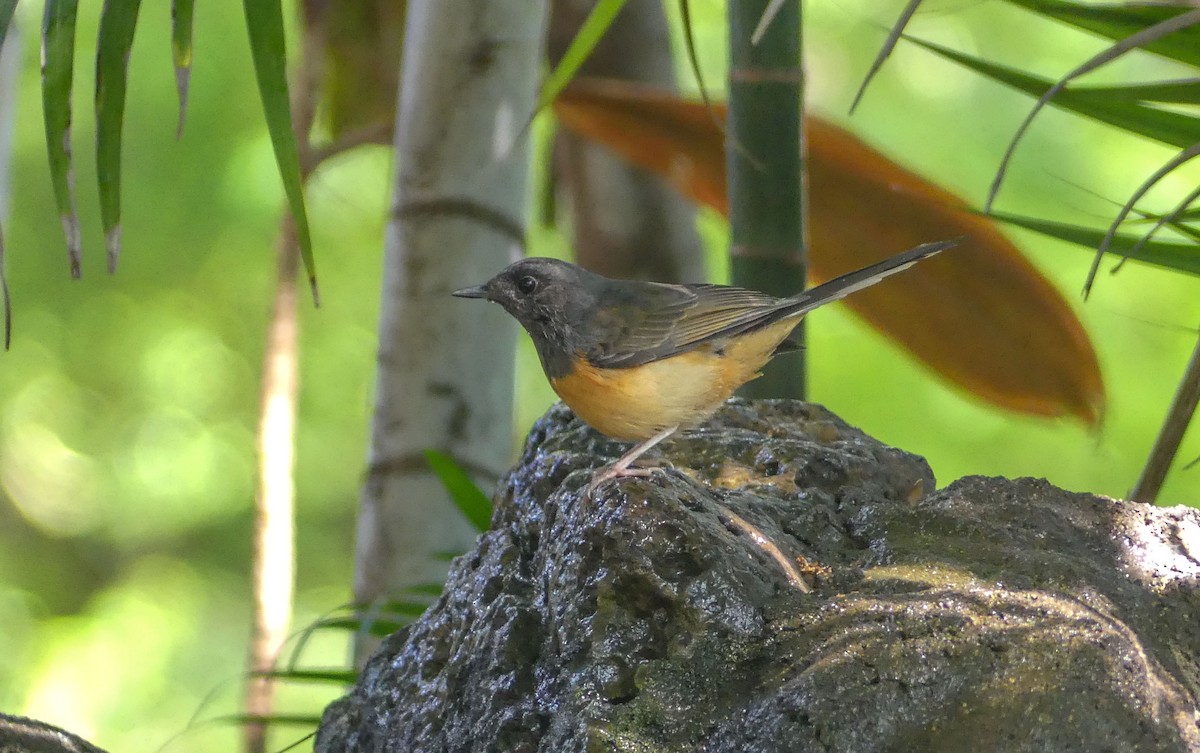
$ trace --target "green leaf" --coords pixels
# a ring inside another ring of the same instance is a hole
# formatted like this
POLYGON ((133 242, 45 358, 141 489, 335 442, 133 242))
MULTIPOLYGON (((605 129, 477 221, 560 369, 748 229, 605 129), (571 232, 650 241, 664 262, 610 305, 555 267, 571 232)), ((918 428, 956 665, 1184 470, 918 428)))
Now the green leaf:
POLYGON ((1197 242, 1200 246, 1200 228, 1196 228, 1176 222, 1171 222, 1166 224, 1180 234, 1190 238, 1197 242))
MULTIPOLYGON (((1181 212, 1176 219, 1181 222, 1200 220, 1200 207, 1181 212)), ((1147 218, 1152 220, 1157 219, 1157 216, 1151 216, 1147 218)))
MULTIPOLYGON (((991 216, 999 220, 1041 233, 1045 235, 1078 245, 1092 251, 1099 247, 1106 234, 1105 230, 1090 228, 1018 215, 995 212, 991 216)), ((1200 245, 1156 241, 1145 244, 1136 255, 1128 258, 1170 269, 1200 275, 1200 245)), ((1111 241, 1110 250, 1119 255, 1128 254, 1141 239, 1137 236, 1118 234, 1111 241)))
POLYGON ((877 54, 856 93, 849 109, 850 114, 853 114, 865 93, 868 86, 892 52, 903 34, 904 30, 919 6, 922 0, 909 0, 899 17, 890 29, 887 38, 877 54))
MULTIPOLYGON (((1172 172, 1190 160, 1200 155, 1200 141, 1174 156, 1150 175, 1134 192, 1122 206, 1103 239, 1097 248, 1094 260, 1084 287, 1084 293, 1086 297, 1098 271, 1103 255, 1111 249, 1113 239, 1119 227, 1133 210, 1139 200, 1155 185, 1172 172)), ((1128 258, 1137 258, 1158 225, 1127 253, 1128 258)), ((1180 206, 1181 210, 1191 203, 1191 196, 1180 206)))
POLYGON ((605 34, 619 12, 625 4, 626 0, 598 0, 557 65, 544 83, 536 105, 535 113, 540 111, 551 103, 568 84, 605 34))
MULTIPOLYGON (((1188 12, 1188 7, 1182 5, 1174 7, 1128 4, 1099 5, 1070 2, 1063 0, 1007 0, 1013 4, 1081 29, 1115 40, 1121 40, 1152 26, 1188 12)), ((1142 45, 1144 49, 1159 55, 1196 66, 1200 66, 1200 26, 1191 26, 1142 45)))
POLYGON ((121 151, 124 109, 126 98, 128 61, 133 41, 141 0, 106 0, 101 15, 97 47, 96 84, 95 101, 97 124, 97 171, 101 216, 106 238, 107 264, 109 273, 115 272, 120 252, 121 218, 120 190, 121 186, 121 151))
POLYGON ((185 119, 193 51, 193 22, 194 0, 172 0, 172 49, 176 83, 179 100, 179 116, 177 128, 177 138, 181 137, 185 119))
POLYGON ((304 670, 288 669, 249 673, 255 677, 304 682, 333 683, 340 684, 351 684, 357 680, 359 674, 355 671, 347 669, 311 670, 304 670))
MULTIPOLYGON (((404 592, 416 595, 436 598, 441 595, 445 587, 445 583, 425 583, 405 587, 404 592)), ((384 607, 386 611, 387 606, 395 602, 387 602, 384 607)), ((452 556, 459 556, 463 553, 460 552, 452 556)))
POLYGON ((214 720, 219 722, 245 725, 252 724, 305 726, 316 728, 322 721, 321 715, 285 714, 254 715, 250 714, 218 715, 214 720))
POLYGON ((1169 104, 1200 104, 1200 78, 1139 84, 1133 83, 1116 86, 1098 86, 1078 87, 1075 91, 1085 92, 1090 96, 1121 99, 1129 101, 1158 102, 1169 104))
POLYGON ((2 49, 5 37, 15 10, 17 0, 0 0, 0 49, 2 49))
MULTIPOLYGON (((1197 187, 1167 213, 1157 218, 1152 226, 1143 236, 1136 246, 1129 252, 1135 256, 1145 244, 1150 242, 1156 233, 1164 227, 1171 227, 1180 233, 1196 239, 1200 239, 1200 232, 1182 224, 1181 219, 1186 212, 1188 207, 1200 197, 1200 187, 1197 187)), ((1098 251, 1105 251, 1103 245, 1098 251)))
POLYGON ((421 614, 429 607, 425 605, 422 610, 411 618, 403 620, 391 620, 379 618, 371 619, 349 617, 343 618, 333 618, 322 621, 313 628, 345 630, 356 634, 365 632, 377 636, 386 636, 403 627, 421 614))
MULTIPOLYGON (((1083 87, 1065 89, 1057 94, 1050 104, 1146 137, 1181 148, 1194 144, 1200 131, 1200 118, 1181 113, 1161 109, 1113 97, 1103 90, 1091 90, 1083 87)), ((1040 96, 1053 86, 1054 82, 912 37, 905 37, 911 42, 995 80, 1008 85, 1032 96, 1040 96)))
POLYGON ((275 155, 286 195, 295 221, 297 236, 314 303, 319 306, 319 296, 312 245, 305 204, 302 173, 299 161, 297 139, 293 128, 286 72, 286 50, 283 18, 280 0, 243 0, 244 9, 258 86, 275 155))
POLYGON ((481 532, 486 531, 490 525, 492 506, 490 500, 479 488, 465 471, 449 456, 436 450, 427 449, 423 452, 431 468, 441 481, 455 504, 477 530, 481 532))
MULTIPOLYGON (((1039 96, 1036 102, 1018 128, 1002 158, 984 205, 985 211, 990 211, 998 194, 1008 166, 1019 143, 1041 109, 1062 92, 1072 80, 1103 67, 1129 52, 1200 24, 1200 8, 1173 16, 1115 41, 1106 48, 1058 79, 1052 87, 1039 96)), ((1105 251, 1102 246, 1097 258, 1105 251)))
POLYGON ((323 617, 308 624, 299 633, 298 638, 290 655, 289 668, 295 666, 313 636, 320 630, 332 630, 347 631, 356 635, 367 633, 381 637, 391 634, 402 628, 424 613, 429 608, 429 602, 415 601, 393 601, 376 608, 366 609, 367 615, 361 614, 351 606, 344 608, 350 611, 347 615, 336 617, 323 617), (381 618, 381 614, 387 617, 381 618))
MULTIPOLYGON (((417 601, 397 601, 390 602, 375 612, 384 618, 393 617, 398 619, 384 621, 398 622, 401 618, 405 619, 418 617, 428 609, 430 603, 417 601)), ((359 629, 364 622, 382 619, 367 620, 357 615, 351 615, 344 617, 335 617, 325 618, 313 624, 315 628, 352 629, 359 629)))
POLYGON ((75 204, 70 132, 71 118, 71 97, 77 0, 46 0, 43 23, 42 46, 42 80, 43 112, 49 164, 55 198, 65 234, 71 277, 78 278, 81 274, 81 246, 79 222, 75 204))

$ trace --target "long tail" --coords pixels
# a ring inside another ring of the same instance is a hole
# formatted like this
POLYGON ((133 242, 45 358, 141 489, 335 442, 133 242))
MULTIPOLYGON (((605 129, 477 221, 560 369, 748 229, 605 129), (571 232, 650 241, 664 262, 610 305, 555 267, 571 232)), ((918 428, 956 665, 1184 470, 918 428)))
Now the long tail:
POLYGON ((838 300, 858 291, 869 287, 888 277, 904 270, 927 258, 957 245, 961 239, 926 243, 874 264, 841 276, 789 298, 770 318, 775 321, 800 316, 827 303, 838 300))

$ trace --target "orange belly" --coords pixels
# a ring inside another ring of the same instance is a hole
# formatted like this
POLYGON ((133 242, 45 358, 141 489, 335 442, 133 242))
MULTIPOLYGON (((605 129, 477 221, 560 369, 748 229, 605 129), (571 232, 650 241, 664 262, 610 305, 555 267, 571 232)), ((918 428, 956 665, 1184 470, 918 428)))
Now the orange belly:
POLYGON ((599 368, 580 358, 571 373, 550 381, 555 392, 584 421, 605 435, 624 441, 642 441, 670 427, 690 427, 702 423, 741 385, 759 375, 759 369, 769 361, 777 347, 798 323, 798 319, 782 322, 736 338, 720 346, 708 345, 671 357, 629 368, 599 368))

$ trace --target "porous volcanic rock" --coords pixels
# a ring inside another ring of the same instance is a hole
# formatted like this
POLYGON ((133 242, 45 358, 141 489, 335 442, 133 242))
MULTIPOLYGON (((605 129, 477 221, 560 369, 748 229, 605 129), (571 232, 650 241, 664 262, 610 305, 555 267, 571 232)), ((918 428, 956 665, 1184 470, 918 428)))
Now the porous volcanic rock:
POLYGON ((675 468, 656 476, 608 484, 590 503, 579 496, 593 469, 624 449, 594 433, 559 405, 536 424, 520 462, 497 491, 492 528, 454 564, 443 595, 422 618, 384 642, 349 695, 328 707, 315 748, 320 753, 627 752, 664 753, 991 751, 1200 751, 1200 509, 1155 507, 1064 491, 1035 479, 965 478, 938 492, 925 460, 881 444, 817 406, 787 401, 731 402, 702 430, 669 442, 664 452, 675 468), (774 545, 813 589, 804 594, 768 550, 774 545), (733 523, 735 516, 757 528, 766 544, 733 523))
POLYGON ((0 713, 0 753, 104 753, 104 751, 74 734, 62 729, 34 719, 0 713))

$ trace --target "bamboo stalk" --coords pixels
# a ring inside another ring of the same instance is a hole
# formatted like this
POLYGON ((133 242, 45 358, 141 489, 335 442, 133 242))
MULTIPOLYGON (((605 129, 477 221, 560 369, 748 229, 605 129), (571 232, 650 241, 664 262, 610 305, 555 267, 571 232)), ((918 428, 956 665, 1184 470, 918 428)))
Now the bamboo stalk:
MULTIPOLYGON (((762 30, 757 28, 771 2, 767 0, 740 0, 728 3, 730 54, 726 158, 728 169, 733 284, 784 296, 795 294, 804 288, 806 272, 802 113, 803 72, 801 65, 801 13, 799 0, 786 0, 762 30), (756 29, 762 37, 755 43, 756 29)), ((764 376, 742 388, 745 396, 803 398, 806 390, 803 359, 791 357, 777 360, 764 369, 764 376)), ((803 343, 803 324, 794 337, 803 343)))

